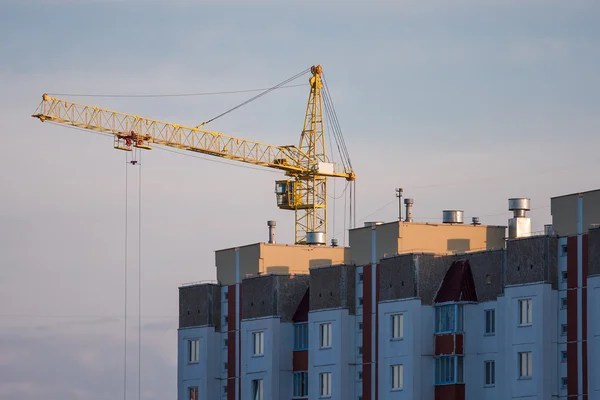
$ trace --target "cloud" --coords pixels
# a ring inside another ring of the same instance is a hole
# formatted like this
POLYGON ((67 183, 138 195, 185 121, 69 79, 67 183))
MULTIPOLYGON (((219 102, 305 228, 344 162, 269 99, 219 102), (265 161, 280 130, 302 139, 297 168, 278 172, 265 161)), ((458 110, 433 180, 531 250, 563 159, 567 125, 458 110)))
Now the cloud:
MULTIPOLYGON (((32 400, 42 397, 49 400, 68 399, 95 400, 112 400, 123 396, 123 344, 114 336, 95 334, 89 331, 85 335, 61 334, 12 334, 0 333, 0 397, 4 400, 32 400)), ((165 359, 162 353, 156 350, 156 342, 147 342, 142 349, 142 368, 141 383, 147 399, 171 398, 176 389, 176 369, 171 360, 165 359)), ((130 347, 128 389, 130 395, 137 394, 137 348, 133 342, 130 347)))

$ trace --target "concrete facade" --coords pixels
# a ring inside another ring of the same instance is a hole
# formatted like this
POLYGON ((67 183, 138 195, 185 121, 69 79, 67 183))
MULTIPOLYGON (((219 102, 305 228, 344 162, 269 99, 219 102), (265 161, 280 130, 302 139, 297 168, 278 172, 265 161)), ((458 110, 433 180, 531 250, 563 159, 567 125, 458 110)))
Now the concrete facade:
POLYGON ((283 275, 308 273, 309 268, 315 266, 322 266, 348 263, 350 252, 349 248, 341 247, 311 246, 262 243, 257 243, 238 247, 215 251, 215 260, 217 280, 223 285, 236 284, 236 253, 238 253, 240 269, 240 278, 250 277, 258 274, 279 274, 283 275))
MULTIPOLYGON (((595 374, 600 368, 600 242, 600 228, 583 229, 583 199, 577 197, 577 234, 564 236, 550 234, 503 240, 502 246, 475 251, 425 251, 388 254, 386 246, 394 246, 396 231, 402 223, 385 224, 354 231, 354 239, 362 238, 362 263, 334 263, 312 266, 302 274, 284 274, 280 272, 242 277, 243 248, 234 251, 235 281, 227 285, 206 284, 180 287, 180 318, 178 364, 178 399, 189 400, 189 388, 198 388, 198 399, 252 400, 259 381, 263 399, 487 399, 539 399, 564 398, 600 400, 600 381, 595 374), (199 361, 190 362, 189 341, 198 339, 199 361)), ((457 227, 456 239, 465 238, 464 226, 447 225, 443 229, 457 227)))
MULTIPOLYGON (((406 253, 419 253, 450 254, 476 251, 500 249, 504 248, 504 241, 506 234, 506 226, 496 226, 457 224, 440 224, 413 222, 396 221, 375 226, 376 234, 376 258, 380 259, 406 253)), ((371 226, 349 230, 349 242, 351 250, 351 256, 350 263, 357 265, 362 265, 372 261, 371 226)))
POLYGON ((578 234, 578 202, 582 200, 582 213, 581 217, 582 233, 586 233, 591 225, 596 224, 600 224, 600 189, 561 196, 551 198, 551 210, 553 231, 558 235, 564 237, 578 234))

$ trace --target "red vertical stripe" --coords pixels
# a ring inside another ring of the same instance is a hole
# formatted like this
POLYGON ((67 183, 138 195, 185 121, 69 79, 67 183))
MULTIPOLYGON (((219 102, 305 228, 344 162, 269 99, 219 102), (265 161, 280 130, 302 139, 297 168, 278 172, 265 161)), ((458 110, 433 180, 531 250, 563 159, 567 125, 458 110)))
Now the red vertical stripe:
POLYGON ((230 285, 228 288, 228 299, 227 308, 228 314, 227 335, 228 339, 227 356, 228 367, 227 378, 228 376, 227 385, 227 400, 235 400, 236 379, 235 378, 236 365, 235 342, 236 337, 235 334, 235 319, 236 297, 235 285, 230 285))
POLYGON ((363 400, 375 400, 371 398, 371 389, 372 385, 371 378, 371 372, 372 352, 371 345, 372 331, 371 326, 372 316, 371 312, 372 308, 372 275, 371 264, 363 266, 363 369, 362 392, 363 400))
POLYGON ((581 313, 582 319, 582 366, 583 396, 584 400, 588 398, 588 373, 587 338, 587 320, 588 316, 587 309, 587 287, 588 265, 588 234, 582 236, 582 309, 581 313))
POLYGON ((375 335, 375 384, 375 400, 379 399, 378 398, 378 389, 379 363, 378 340, 378 333, 379 323, 378 312, 378 308, 380 289, 380 265, 377 263, 376 268, 375 294, 376 300, 375 308, 376 306, 375 322, 375 332, 372 333, 375 335))
POLYGON ((579 310, 577 308, 577 287, 578 277, 577 236, 567 237, 567 311, 567 392, 569 396, 577 396, 578 392, 578 377, 577 326, 577 322, 579 310))

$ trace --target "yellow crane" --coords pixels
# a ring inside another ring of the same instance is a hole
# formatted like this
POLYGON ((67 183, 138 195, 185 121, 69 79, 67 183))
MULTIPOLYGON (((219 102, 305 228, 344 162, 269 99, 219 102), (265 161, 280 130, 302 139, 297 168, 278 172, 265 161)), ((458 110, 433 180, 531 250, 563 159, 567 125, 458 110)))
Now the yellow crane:
MULTIPOLYGON (((291 145, 277 146, 225 135, 221 133, 200 129, 206 122, 196 127, 188 127, 72 102, 60 99, 44 94, 40 104, 32 116, 40 120, 69 125, 84 129, 114 135, 114 149, 131 151, 135 148, 150 150, 153 145, 161 145, 285 171, 287 179, 276 181, 275 189, 277 205, 280 209, 295 211, 295 244, 325 245, 327 241, 327 177, 344 178, 351 183, 355 177, 328 92, 322 73, 322 68, 319 64, 297 75, 292 80, 310 71, 310 93, 299 146, 291 145), (324 96, 326 109, 329 113, 335 137, 342 160, 342 168, 327 158, 324 125, 324 96)), ((288 80, 266 91, 272 90, 291 80, 288 80)))

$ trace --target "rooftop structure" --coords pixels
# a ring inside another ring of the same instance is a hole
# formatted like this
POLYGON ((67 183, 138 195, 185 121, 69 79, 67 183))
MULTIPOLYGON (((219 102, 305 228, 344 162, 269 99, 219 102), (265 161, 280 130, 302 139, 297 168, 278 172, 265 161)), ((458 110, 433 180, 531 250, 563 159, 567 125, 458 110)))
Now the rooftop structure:
POLYGON ((530 208, 528 198, 508 200, 514 215, 508 225, 515 227, 506 237, 506 227, 463 225, 460 210, 446 210, 446 223, 439 224, 399 221, 391 223, 374 222, 350 232, 350 249, 320 246, 302 247, 261 243, 217 252, 217 267, 226 283, 181 286, 178 370, 178 400, 216 399, 314 399, 326 397, 335 400, 440 399, 577 398, 600 399, 600 380, 592 378, 600 366, 600 318, 596 311, 600 305, 600 226, 594 226, 595 216, 588 217, 590 229, 584 229, 584 200, 553 205, 553 214, 562 216, 553 223, 559 232, 573 223, 577 232, 564 236, 549 228, 544 235, 532 235, 525 212, 530 208), (340 257, 344 261, 321 263, 327 258, 340 257), (577 221, 560 220, 566 215, 577 215, 577 221), (299 273, 290 270, 301 265, 299 273))

